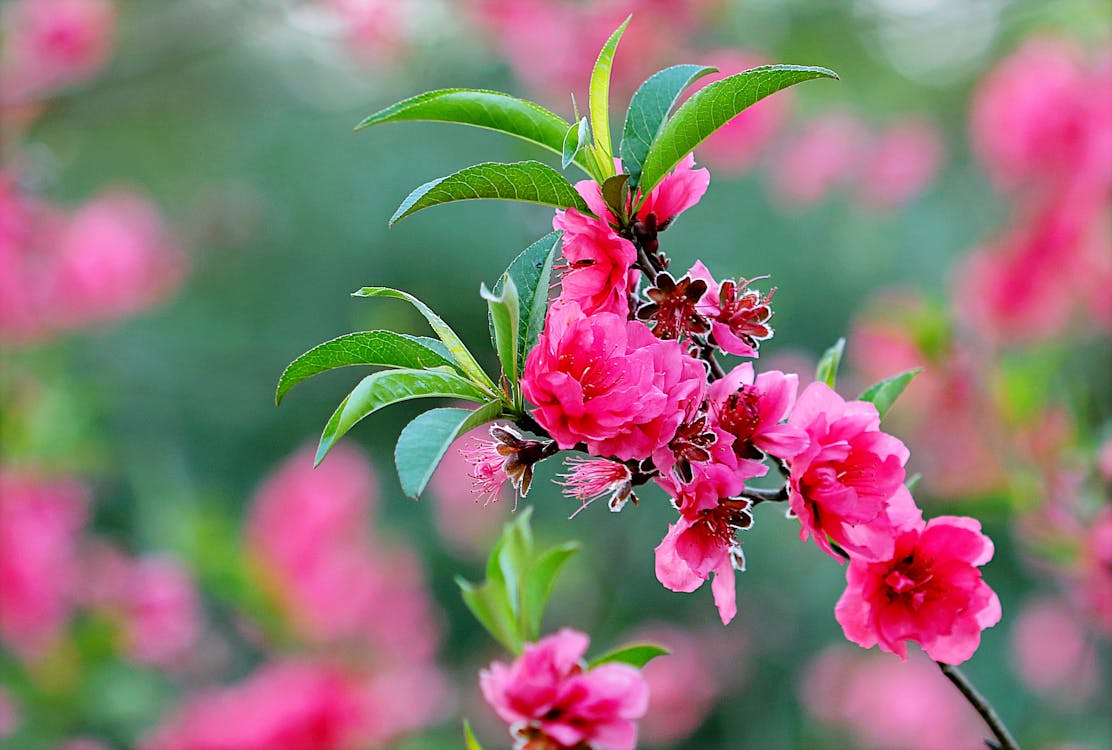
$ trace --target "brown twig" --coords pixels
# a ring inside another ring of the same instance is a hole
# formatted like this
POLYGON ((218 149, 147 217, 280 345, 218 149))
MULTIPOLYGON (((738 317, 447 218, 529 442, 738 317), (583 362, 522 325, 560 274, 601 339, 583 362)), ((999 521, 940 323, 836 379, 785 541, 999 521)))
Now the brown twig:
POLYGON ((987 739, 986 744, 999 750, 1020 750, 1020 747, 995 711, 991 704, 976 690, 963 673, 955 666, 940 662, 936 662, 944 675, 955 685, 965 698, 983 719, 996 738, 991 744, 987 739))

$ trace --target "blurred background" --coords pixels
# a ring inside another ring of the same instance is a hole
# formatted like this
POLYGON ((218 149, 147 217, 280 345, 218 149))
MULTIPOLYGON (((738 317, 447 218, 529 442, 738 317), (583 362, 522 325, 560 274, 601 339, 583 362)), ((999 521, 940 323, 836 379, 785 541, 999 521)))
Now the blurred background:
MULTIPOLYGON (((1112 747, 1112 509, 1112 210, 1112 7, 1101 0, 694 0, 162 0, 5 0, 0 18, 0 341, 0 746, 15 750, 461 748, 460 716, 469 716, 488 749, 511 744, 503 726, 477 696, 476 670, 502 655, 461 605, 452 576, 481 577, 482 558, 514 502, 478 503, 455 450, 419 504, 403 498, 392 468, 392 443, 417 406, 401 405, 364 421, 315 473, 308 453, 328 415, 360 375, 352 369, 315 378, 274 408, 277 375, 302 350, 348 331, 386 327, 425 335, 424 323, 404 304, 349 297, 361 285, 403 287, 434 307, 478 351, 488 328, 478 289, 551 224, 551 210, 496 202, 447 205, 387 228, 386 220, 412 187, 478 161, 554 160, 526 144, 478 130, 422 123, 351 132, 360 118, 418 91, 451 86, 491 88, 533 98, 570 119, 573 94, 582 104, 597 48, 630 11, 635 17, 617 53, 612 109, 617 124, 635 86, 655 70, 676 63, 714 64, 727 74, 767 62, 827 65, 842 81, 809 83, 761 102, 695 152, 713 173, 709 194, 662 238, 680 268, 701 257, 714 272, 775 284, 775 335, 757 366, 811 373, 818 353, 843 334, 849 338, 840 391, 851 397, 871 382, 917 365, 925 368, 885 422, 910 444, 925 513, 977 515, 997 545, 984 576, 1002 597, 1005 616, 965 668, 1028 749, 1112 747)), ((922 750, 981 747, 982 726, 929 661, 863 651, 845 642, 832 614, 845 571, 808 543, 775 505, 758 507, 732 626, 721 627, 708 590, 674 595, 655 581, 652 552, 673 514, 655 489, 617 516, 598 504, 569 520, 577 505, 548 484, 560 468, 547 462, 528 499, 542 541, 584 540, 553 595, 544 630, 572 626, 592 633, 594 653, 640 638, 674 649, 646 670, 654 693, 641 744, 649 747, 922 750)))

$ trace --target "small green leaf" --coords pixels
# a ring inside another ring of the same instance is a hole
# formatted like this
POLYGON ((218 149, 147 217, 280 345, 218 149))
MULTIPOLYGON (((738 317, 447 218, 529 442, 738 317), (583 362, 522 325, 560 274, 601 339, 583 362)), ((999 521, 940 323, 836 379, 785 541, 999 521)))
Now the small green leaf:
POLYGON ((534 641, 539 637, 541 623, 548 599, 563 565, 579 550, 580 546, 578 542, 569 542, 564 544, 548 549, 533 562, 527 574, 523 586, 520 619, 523 631, 523 638, 528 641, 534 641))
POLYGON ((484 401, 489 397, 473 383, 445 368, 444 370, 387 370, 374 373, 364 378, 344 400, 331 417, 322 434, 316 456, 316 464, 320 463, 334 444, 353 426, 365 417, 386 406, 418 398, 439 397, 460 398, 480 402, 484 401))
POLYGON ((918 485, 922 478, 922 473, 916 473, 911 476, 905 480, 905 485, 909 492, 913 492, 918 485))
POLYGON ((401 431, 395 450, 395 464, 402 489, 409 498, 418 499, 446 452, 459 436, 478 426, 494 420, 501 416, 504 404, 498 400, 486 404, 475 410, 455 408, 438 408, 425 412, 414 419, 401 431))
POLYGON ((592 136, 588 119, 584 117, 569 127, 563 141, 562 148, 562 168, 566 169, 585 148, 589 147, 592 136))
MULTIPOLYGON (((534 346, 543 327, 547 308, 552 267, 561 236, 561 232, 551 232, 538 240, 523 251, 514 259, 506 270, 503 277, 512 279, 517 287, 520 300, 520 314, 518 344, 519 348, 517 361, 519 369, 517 375, 521 375, 527 353, 534 346)), ((499 293, 502 280, 494 291, 499 293)))
POLYGON ((523 643, 517 631, 516 622, 503 589, 488 581, 480 585, 473 584, 458 576, 455 580, 461 591, 461 596, 470 611, 489 633, 513 654, 521 654, 523 643))
POLYGON ((364 119, 355 129, 358 130, 380 124, 401 121, 440 121, 474 126, 508 134, 537 144, 558 154, 562 153, 564 137, 569 125, 564 119, 535 103, 517 98, 501 92, 476 89, 455 88, 426 92, 394 104, 364 119))
POLYGON ((520 307, 520 302, 516 285, 513 279, 504 275, 501 280, 499 292, 496 294, 488 289, 484 283, 481 287, 480 294, 487 302, 495 349, 499 357, 504 375, 512 387, 516 388, 518 370, 520 307))
POLYGON ((444 346, 438 341, 387 331, 378 330, 349 333, 318 345, 298 357, 288 365, 279 380, 276 393, 276 403, 280 403, 285 394, 296 385, 317 374, 341 367, 358 365, 421 369, 456 365, 449 354, 429 345, 430 340, 442 350, 444 346))
POLYGON ((465 739, 465 750, 484 750, 477 740, 470 725, 466 717, 463 721, 463 728, 465 739))
POLYGON ((826 384, 831 388, 835 387, 837 373, 845 348, 845 338, 839 338, 837 342, 826 350, 820 359, 816 369, 816 374, 815 379, 826 384))
POLYGON ((642 168, 647 153, 663 127, 669 113, 683 91, 697 79, 718 71, 713 67, 688 64, 670 67, 655 74, 643 83, 632 97, 626 116, 620 150, 623 168, 629 175, 629 190, 636 190, 641 176, 642 168))
POLYGON ((601 50, 595 64, 591 75, 589 93, 589 105, 596 152, 596 156, 605 163, 599 165, 606 171, 600 176, 604 178, 614 173, 609 121, 609 96, 611 72, 614 55, 619 42, 632 16, 629 16, 611 35, 601 50))
POLYGON ((621 648, 589 661, 589 670, 606 663, 625 663, 639 669, 643 667, 653 659, 670 653, 666 648, 649 644, 645 644, 621 648))
POLYGON ((608 208, 621 225, 625 225, 628 219, 628 203, 629 193, 627 186, 629 176, 625 174, 619 174, 605 180, 601 187, 601 194, 608 208))
POLYGON ((496 387, 455 332, 425 304, 406 292, 384 287, 363 287, 351 295, 359 297, 387 297, 405 300, 414 306, 426 319, 434 331, 447 348, 452 357, 468 377, 476 384, 492 395, 498 395, 496 387))
POLYGON ((390 226, 409 215, 426 208, 450 202, 481 199, 509 200, 535 203, 560 208, 574 207, 583 212, 590 213, 589 207, 572 185, 555 169, 536 161, 523 161, 514 163, 489 162, 475 165, 419 186, 404 200, 389 221, 390 226))
POLYGON ((518 630, 524 641, 524 634, 520 629, 522 602, 521 588, 524 576, 532 561, 534 554, 534 543, 530 523, 532 510, 531 506, 521 513, 512 521, 505 524, 499 541, 488 560, 487 573, 488 579, 499 583, 504 586, 511 609, 519 626, 518 630))
POLYGON ((680 106, 673 116, 667 120, 646 154, 639 187, 645 196, 687 154, 719 128, 748 107, 767 96, 797 83, 817 78, 838 78, 835 73, 825 68, 783 65, 773 65, 754 68, 712 83, 694 94, 680 106))
POLYGON ((875 405, 881 418, 889 411, 896 400, 910 383, 915 376, 922 372, 922 368, 915 368, 878 382, 867 389, 861 395, 859 400, 871 402, 875 405))

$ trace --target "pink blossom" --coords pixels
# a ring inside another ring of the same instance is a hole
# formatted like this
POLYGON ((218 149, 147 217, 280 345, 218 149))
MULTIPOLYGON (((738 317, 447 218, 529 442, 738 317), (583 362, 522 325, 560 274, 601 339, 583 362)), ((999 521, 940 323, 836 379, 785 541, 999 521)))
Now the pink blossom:
POLYGON ((883 655, 849 651, 844 647, 833 647, 825 650, 807 666, 798 684, 804 708, 824 723, 848 731, 853 737, 855 747, 870 750, 939 750, 943 748, 973 748, 982 746, 983 730, 978 719, 961 696, 930 660, 913 652, 905 663, 883 655))
POLYGON ((479 440, 462 454, 470 467, 469 477, 473 480, 475 493, 484 500, 484 506, 495 500, 510 477, 505 470, 506 457, 500 454, 497 449, 499 442, 491 440, 479 440))
POLYGON ((111 0, 16 0, 6 6, 1 20, 5 44, 3 56, 0 60, 0 90, 3 104, 37 97, 56 88, 80 82, 96 74, 108 60, 113 42, 115 20, 115 6, 111 0))
POLYGON ((772 192, 784 203, 790 206, 808 205, 821 201, 828 193, 851 182, 855 176, 866 135, 863 126, 854 115, 844 112, 836 112, 823 115, 809 122, 802 131, 786 141, 772 171, 772 192))
POLYGON ((668 657, 655 659, 641 669, 648 686, 650 698, 647 712, 640 722, 640 736, 643 741, 652 745, 682 742, 692 735, 710 712, 721 689, 715 671, 717 652, 706 643, 712 638, 708 633, 698 634, 671 625, 659 624, 643 628, 627 640, 631 643, 649 643, 658 644, 668 649, 668 657))
POLYGON ((48 480, 0 467, 0 640, 23 658, 32 659, 38 656, 60 636, 76 601, 76 587, 79 571, 78 550, 79 538, 86 521, 87 496, 83 487, 69 479, 48 480))
POLYGON ((967 517, 941 516, 921 524, 904 526, 896 536, 894 550, 888 558, 873 562, 862 559, 851 559, 846 575, 847 587, 835 608, 835 615, 849 640, 865 648, 879 644, 881 649, 907 659, 906 640, 916 641, 933 660, 958 665, 973 655, 980 643, 981 631, 998 623, 1002 614, 999 599, 983 580, 978 567, 991 560, 994 549, 991 540, 982 533, 979 522, 967 517))
POLYGON ((806 430, 810 441, 808 447, 790 460, 790 506, 801 522, 800 538, 805 541, 811 534, 820 548, 835 557, 832 541, 854 555, 869 559, 884 560, 891 555, 897 530, 919 518, 920 513, 903 484, 908 451, 899 440, 879 430, 879 416, 874 405, 861 401, 845 401, 824 383, 814 382, 806 388, 797 402, 787 424, 806 430))
POLYGON ((655 567, 658 580, 669 590, 686 593, 695 591, 714 574, 712 593, 723 624, 728 624, 736 614, 735 570, 744 570, 744 556, 736 537, 737 530, 750 526, 752 519, 748 510, 749 502, 745 500, 725 501, 711 510, 702 511, 693 517, 681 516, 677 523, 670 526, 663 540, 655 549, 655 567))
POLYGON ((626 464, 604 459, 590 459, 579 457, 568 458, 565 464, 572 469, 562 476, 563 481, 557 483, 564 487, 566 494, 580 501, 582 508, 600 497, 607 497, 611 511, 619 512, 633 495, 632 488, 632 473, 626 464))
POLYGON ((909 118, 891 125, 874 137, 865 150, 859 183, 859 192, 865 204, 878 209, 889 209, 906 203, 921 193, 932 182, 940 167, 944 154, 942 141, 936 126, 927 121, 909 118))
POLYGON ((660 472, 654 481, 672 498, 674 504, 685 517, 697 519, 702 512, 716 509, 722 499, 739 495, 744 488, 746 480, 762 476, 767 473, 767 466, 750 458, 739 458, 734 449, 734 437, 720 428, 712 427, 710 433, 715 440, 709 448, 709 460, 688 462, 689 477, 680 476, 675 469, 678 462, 670 446, 659 449, 653 453, 654 464, 660 472))
POLYGON ((632 242, 618 236, 606 222, 580 213, 574 207, 563 211, 557 211, 553 223, 554 229, 563 230, 563 254, 569 265, 561 280, 561 298, 578 304, 586 314, 605 312, 628 316, 630 294, 635 290, 637 275, 631 268, 636 263, 637 251, 632 242))
MULTIPOLYGON (((761 155, 777 132, 783 127, 792 108, 792 91, 785 91, 763 99, 743 112, 718 130, 700 146, 701 152, 712 166, 733 173, 739 173, 750 167, 761 155)), ((692 88, 693 93, 710 83, 745 70, 769 64, 769 60, 762 55, 749 51, 722 49, 706 53, 703 58, 709 64, 718 68, 720 72, 708 75, 695 83, 692 88)))
POLYGON ((201 614, 196 592, 188 572, 175 560, 163 557, 150 557, 135 561, 131 568, 123 608, 127 650, 130 656, 140 662, 163 666, 180 665, 194 647, 201 633, 201 614))
POLYGON ((1011 633, 1011 660, 1015 671, 1027 687, 1044 698, 1062 706, 1077 705, 1092 697, 1100 683, 1100 672, 1093 643, 1088 638, 1082 622, 1068 606, 1052 598, 1042 598, 1026 604, 1016 616, 1011 633))
POLYGON ((404 52, 407 42, 407 20, 404 5, 384 0, 322 0, 323 5, 335 13, 344 26, 347 47, 352 55, 364 63, 381 65, 389 62, 404 52))
POLYGON ((643 222, 651 215, 655 215, 656 225, 662 230, 682 213, 697 204, 709 187, 710 173, 706 168, 694 169, 695 159, 694 154, 688 154, 650 192, 643 202, 637 213, 637 218, 643 222))
POLYGON ((600 313, 587 317, 576 304, 564 302, 552 305, 538 343, 529 353, 521 382, 524 396, 536 406, 533 416, 565 450, 585 441, 592 455, 617 457, 622 460, 647 458, 654 450, 671 440, 685 415, 701 404, 705 388, 705 367, 686 353, 677 341, 656 339, 644 325, 610 313, 600 313))
POLYGON ((1099 448, 1096 463, 1097 468, 1102 479, 1108 484, 1112 485, 1112 438, 1106 438, 1099 448))
MULTIPOLYGON (((472 466, 463 455, 466 448, 489 433, 479 427, 461 437, 449 448, 429 482, 429 493, 432 498, 437 530, 446 543, 454 550, 472 557, 483 557, 490 548, 512 504, 493 503, 484 505, 472 490, 472 466)), ((504 490, 499 497, 508 497, 504 490)))
POLYGON ((732 448, 738 458, 763 458, 763 452, 778 458, 792 458, 808 446, 809 437, 801 427, 780 423, 786 419, 796 399, 798 376, 773 370, 755 376, 753 365, 747 362, 737 366, 723 378, 712 383, 708 390, 709 413, 714 424, 734 437, 732 448))
POLYGON ((696 305, 696 311, 710 319, 713 340, 724 352, 745 357, 757 357, 760 342, 772 337, 773 331, 768 323, 772 315, 770 304, 775 288, 763 297, 756 289, 749 289, 750 280, 726 280, 720 284, 712 276, 702 261, 697 261, 687 273, 691 278, 705 281, 708 289, 696 305))
POLYGON ((18 174, 0 171, 0 338, 7 344, 27 344, 49 336, 53 327, 49 306, 49 299, 52 271, 48 249, 52 245, 55 232, 62 222, 59 212, 38 198, 22 191, 18 184, 18 174))
POLYGON ((574 748, 583 743, 595 750, 631 750, 636 746, 637 728, 634 722, 645 714, 649 696, 646 683, 638 670, 626 664, 610 663, 588 670, 583 660, 590 638, 584 633, 565 628, 532 644, 527 644, 521 656, 510 665, 496 661, 480 673, 480 687, 485 699, 503 720, 509 723, 518 748, 527 747, 530 740, 543 739, 559 748, 574 748))
POLYGON ((1105 507, 1092 521, 1083 548, 1081 560, 1081 581, 1083 601, 1095 619, 1095 624, 1105 632, 1112 635, 1112 508, 1105 507))

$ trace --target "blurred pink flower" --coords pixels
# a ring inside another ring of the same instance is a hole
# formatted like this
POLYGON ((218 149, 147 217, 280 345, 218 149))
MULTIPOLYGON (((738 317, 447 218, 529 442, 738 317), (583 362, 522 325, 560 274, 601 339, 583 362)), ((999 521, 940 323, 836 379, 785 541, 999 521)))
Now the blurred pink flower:
POLYGON ((1045 699, 1063 706, 1077 705, 1092 697, 1100 683, 1100 674, 1094 644, 1089 641, 1082 623, 1070 607, 1052 598, 1041 598, 1027 603, 1015 617, 1011 633, 1011 659, 1014 669, 1028 688, 1045 699))
POLYGON ((648 643, 662 646, 670 650, 668 655, 654 660, 641 669, 649 690, 649 707, 640 723, 640 739, 646 743, 655 745, 681 742, 693 734, 713 708, 720 689, 715 673, 717 653, 706 645, 710 634, 697 634, 671 625, 655 624, 640 629, 628 639, 628 643, 648 643))
POLYGON ((81 532, 86 522, 87 498, 85 489, 74 481, 62 479, 46 479, 0 467, 0 640, 26 660, 35 658, 61 634, 76 601, 79 570, 78 549, 81 532))
POLYGON ((950 683, 928 659, 913 653, 905 663, 882 655, 853 652, 841 647, 832 647, 824 651, 806 667, 799 684, 800 696, 806 709, 823 722, 850 732, 864 750, 940 750, 944 748, 973 748, 982 746, 983 733, 977 717, 950 683))
POLYGON ((480 687, 485 699, 504 721, 508 722, 517 749, 535 746, 571 749, 584 745, 595 750, 632 750, 638 741, 635 721, 645 714, 649 697, 647 685, 638 670, 626 664, 609 663, 587 670, 584 658, 589 642, 587 634, 565 628, 525 647, 523 653, 511 665, 496 661, 480 673, 480 687))
POLYGON ((1088 534, 1084 544, 1081 562, 1081 588, 1083 600, 1095 619, 1096 625, 1108 634, 1112 634, 1112 508, 1105 507, 1090 524, 1088 534))
POLYGON ((387 0, 321 0, 323 5, 337 15, 343 24, 347 47, 354 57, 369 64, 379 64, 391 61, 405 51, 408 41, 407 19, 405 5, 387 0))
POLYGON ((113 0, 15 0, 5 6, 0 22, 5 43, 0 61, 0 104, 4 105, 41 96, 56 88, 80 82, 96 74, 107 62, 112 48, 116 15, 113 0))
MULTIPOLYGON (((729 174, 735 174, 746 170, 758 160, 784 125, 793 107, 792 91, 784 91, 766 98, 750 107, 718 130, 700 146, 700 153, 710 166, 729 174)), ((721 49, 708 52, 700 56, 703 63, 717 67, 720 71, 698 80, 691 88, 692 93, 713 82, 755 67, 770 64, 769 60, 759 53, 730 49, 721 49)))
POLYGON ((1100 446, 1098 452, 1096 464, 1100 477, 1108 484, 1112 484, 1112 438, 1106 438, 1100 446))
POLYGON ((47 307, 49 278, 48 258, 42 246, 50 229, 58 224, 56 212, 40 200, 22 191, 18 185, 18 174, 2 170, 0 174, 0 337, 5 343, 26 344, 48 335, 51 326, 47 307))
POLYGON ((803 130, 786 139, 781 147, 771 175, 773 195, 789 206, 809 205, 823 200, 831 191, 847 185, 855 178, 867 135, 864 127, 855 116, 847 112, 831 112, 816 118, 805 125, 803 130))
POLYGON ((858 183, 860 196, 866 205, 881 209, 890 209, 906 203, 921 193, 932 181, 940 168, 944 154, 942 139, 935 124, 921 119, 907 118, 890 125, 870 140, 865 149, 858 183))
POLYGON ((916 641, 933 660, 958 665, 971 657, 980 644, 981 632, 1000 621, 1001 609, 997 594, 983 581, 979 567, 991 560, 994 550, 991 540, 981 532, 980 522, 968 517, 942 516, 900 529, 890 558, 875 562, 852 558, 846 572, 847 587, 835 608, 835 615, 847 638, 866 649, 879 644, 881 649, 907 658, 906 640, 916 641))

